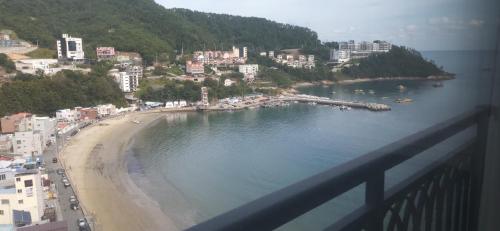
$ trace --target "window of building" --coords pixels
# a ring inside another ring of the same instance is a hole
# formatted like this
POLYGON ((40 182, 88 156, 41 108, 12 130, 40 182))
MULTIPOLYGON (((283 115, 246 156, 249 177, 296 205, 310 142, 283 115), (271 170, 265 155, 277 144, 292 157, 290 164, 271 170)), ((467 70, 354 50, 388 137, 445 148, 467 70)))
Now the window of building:
POLYGON ((16 179, 17 182, 20 182, 21 180, 18 176, 16 179))
POLYGON ((23 204, 23 200, 18 200, 18 204, 23 204))
POLYGON ((2 210, 0 210, 0 215, 4 215, 4 211, 2 210))
POLYGON ((7 204, 9 204, 10 203, 8 199, 2 199, 1 202, 2 205, 7 204))
POLYGON ((33 185, 33 180, 25 180, 24 182, 24 186, 27 187, 32 187, 33 185))
POLYGON ((22 193, 22 189, 18 189, 17 191, 18 193, 22 193))
POLYGON ((21 140, 17 140, 17 144, 21 144, 21 140))
POLYGON ((6 178, 5 174, 0 174, 0 180, 5 180, 6 178))

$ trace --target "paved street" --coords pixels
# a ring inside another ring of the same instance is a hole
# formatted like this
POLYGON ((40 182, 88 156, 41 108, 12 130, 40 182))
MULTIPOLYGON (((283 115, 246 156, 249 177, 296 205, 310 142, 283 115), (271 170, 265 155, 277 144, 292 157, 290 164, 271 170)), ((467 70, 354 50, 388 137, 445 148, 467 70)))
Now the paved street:
POLYGON ((61 150, 63 146, 66 141, 66 137, 72 133, 70 132, 65 135, 59 136, 58 135, 57 144, 51 145, 45 152, 44 156, 49 177, 54 183, 57 190, 57 199, 59 203, 61 212, 63 217, 62 220, 66 220, 68 223, 68 230, 73 231, 78 231, 79 229, 77 224, 77 220, 84 217, 83 211, 81 209, 75 210, 71 210, 69 200, 70 196, 75 195, 72 187, 65 188, 62 182, 62 176, 57 174, 56 171, 58 169, 62 169, 62 165, 59 161, 56 163, 52 163, 52 159, 57 156, 57 152, 61 150))

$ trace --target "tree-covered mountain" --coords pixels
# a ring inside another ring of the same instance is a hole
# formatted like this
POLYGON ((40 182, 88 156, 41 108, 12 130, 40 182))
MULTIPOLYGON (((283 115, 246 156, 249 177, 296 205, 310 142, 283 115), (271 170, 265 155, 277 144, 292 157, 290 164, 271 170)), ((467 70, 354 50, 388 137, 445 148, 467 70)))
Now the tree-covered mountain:
POLYGON ((72 108, 78 106, 84 107, 107 103, 112 103, 118 106, 125 106, 126 102, 117 84, 100 71, 96 69, 87 75, 78 72, 66 71, 61 72, 50 78, 29 75, 18 73, 13 82, 4 84, 0 88, 0 116, 21 112, 28 112, 45 115, 53 115, 56 110, 64 108, 72 108))
POLYGON ((359 78, 395 77, 428 77, 434 75, 444 75, 448 74, 441 68, 437 67, 434 63, 423 58, 421 54, 416 50, 397 46, 393 46, 390 52, 386 53, 370 55, 368 58, 360 59, 358 63, 348 68, 344 68, 342 72, 347 75, 352 77, 359 78))
POLYGON ((0 0, 0 28, 10 29, 16 32, 20 38, 34 43, 38 42, 40 46, 55 49, 55 40, 63 33, 68 33, 74 36, 81 36, 84 40, 86 55, 94 55, 94 47, 99 46, 115 46, 118 50, 139 52, 149 61, 153 60, 158 53, 167 53, 171 56, 183 48, 187 52, 204 48, 223 48, 228 49, 233 45, 244 45, 250 48, 276 49, 310 46, 315 46, 320 43, 316 33, 306 28, 273 22, 262 18, 232 16, 219 14, 203 13, 182 9, 167 9, 150 0, 0 0))

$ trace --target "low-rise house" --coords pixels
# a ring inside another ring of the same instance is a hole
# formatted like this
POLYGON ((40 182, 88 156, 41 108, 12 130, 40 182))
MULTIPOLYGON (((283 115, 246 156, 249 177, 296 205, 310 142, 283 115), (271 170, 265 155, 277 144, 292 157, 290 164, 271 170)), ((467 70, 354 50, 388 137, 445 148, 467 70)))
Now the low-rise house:
POLYGON ((224 82, 224 86, 227 87, 231 86, 235 83, 230 79, 226 79, 224 82))
POLYGON ((102 118, 105 117, 115 115, 117 114, 117 109, 115 105, 111 104, 106 104, 104 105, 100 105, 96 106, 97 111, 98 115, 98 117, 102 118))
POLYGON ((131 61, 135 64, 139 64, 142 63, 142 58, 140 54, 136 52, 127 52, 117 51, 116 54, 116 59, 118 62, 122 62, 131 61))
POLYGON ((98 117, 98 112, 96 108, 77 108, 77 110, 79 113, 79 119, 80 121, 89 120, 96 120, 98 117))
POLYGON ((67 109, 62 109, 57 111, 56 112, 56 117, 58 121, 64 121, 72 123, 77 121, 79 117, 78 112, 77 110, 67 109))
POLYGON ((23 73, 30 74, 34 75, 39 73, 40 72, 46 75, 52 75, 56 73, 62 69, 58 67, 58 60, 56 59, 23 59, 21 60, 16 60, 15 65, 17 70, 23 73))
POLYGON ((204 70, 205 71, 203 63, 194 62, 190 61, 187 61, 186 64, 186 73, 195 75, 198 74, 204 74, 204 70))
POLYGON ((114 60, 116 55, 114 47, 97 47, 96 49, 96 53, 98 61, 113 60, 114 60))
POLYGON ((26 122, 31 120, 32 114, 30 113, 18 113, 9 116, 1 117, 0 122, 1 132, 5 134, 12 134, 17 131, 22 130, 29 130, 25 127, 30 126, 31 126, 30 122, 26 122))

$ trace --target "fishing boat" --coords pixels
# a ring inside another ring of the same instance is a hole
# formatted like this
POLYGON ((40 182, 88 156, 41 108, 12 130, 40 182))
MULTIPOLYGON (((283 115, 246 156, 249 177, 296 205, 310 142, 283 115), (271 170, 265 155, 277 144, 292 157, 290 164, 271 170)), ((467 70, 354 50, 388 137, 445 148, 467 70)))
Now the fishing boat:
POLYGON ((402 99, 398 99, 397 98, 396 103, 402 103, 400 104, 405 103, 409 103, 413 102, 413 100, 409 98, 404 98, 402 99))

